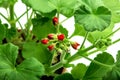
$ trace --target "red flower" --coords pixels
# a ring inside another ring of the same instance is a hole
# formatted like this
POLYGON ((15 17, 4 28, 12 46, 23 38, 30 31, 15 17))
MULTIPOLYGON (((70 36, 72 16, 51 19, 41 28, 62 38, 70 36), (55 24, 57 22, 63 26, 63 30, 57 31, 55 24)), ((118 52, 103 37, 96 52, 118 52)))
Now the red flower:
POLYGON ((80 44, 76 42, 73 42, 71 45, 76 51, 77 49, 80 44))
POLYGON ((53 44, 48 46, 49 51, 52 51, 54 49, 54 45, 53 44))
POLYGON ((53 24, 56 25, 58 24, 58 19, 59 18, 55 17, 52 19, 53 24))
POLYGON ((57 35, 58 40, 62 40, 60 41, 64 40, 65 36, 64 34, 61 34, 57 35))
POLYGON ((48 34, 47 38, 48 36, 48 39, 53 39, 54 38, 54 34, 48 34))
POLYGON ((41 40, 41 43, 44 44, 48 44, 49 40, 46 38, 45 38, 41 40))

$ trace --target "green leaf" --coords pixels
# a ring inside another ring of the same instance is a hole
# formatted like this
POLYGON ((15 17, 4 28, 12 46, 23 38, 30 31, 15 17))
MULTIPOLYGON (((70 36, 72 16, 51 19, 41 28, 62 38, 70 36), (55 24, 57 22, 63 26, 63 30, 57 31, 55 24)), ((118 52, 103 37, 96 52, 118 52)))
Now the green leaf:
POLYGON ((17 65, 16 62, 17 57, 18 53, 18 47, 10 43, 3 45, 0 46, 0 74, 1 72, 0 76, 0 80, 39 80, 38 76, 39 76, 43 75, 45 70, 44 71, 44 66, 37 60, 34 58, 29 58, 23 61, 21 64, 17 65))
POLYGON ((7 26, 6 33, 6 39, 10 40, 14 38, 12 37, 15 37, 17 33, 17 29, 13 27, 9 28, 7 26))
POLYGON ((103 54, 98 54, 97 57, 93 60, 99 61, 97 62, 103 63, 109 65, 111 65, 111 68, 99 65, 93 62, 91 62, 91 63, 87 70, 83 80, 102 80, 102 77, 109 71, 110 71, 114 63, 114 61, 113 57, 109 54, 105 52, 101 53, 103 54))
POLYGON ((52 54, 51 55, 50 51, 47 50, 47 47, 41 44, 34 42, 25 42, 23 45, 23 47, 22 54, 24 58, 27 58, 34 57, 42 63, 45 64, 49 64, 49 62, 51 58, 52 54), (31 47, 31 45, 32 45, 32 46, 31 47))
POLYGON ((0 0, 0 7, 2 7, 6 8, 10 6, 10 4, 14 4, 14 3, 18 1, 16 0, 0 0))
POLYGON ((16 63, 16 59, 18 54, 18 47, 10 43, 2 46, 0 46, 0 59, 1 61, 5 61, 5 62, 13 67, 16 63))
MULTIPOLYGON (((110 33, 112 33, 114 27, 115 26, 111 24, 111 26, 110 26, 104 30, 102 31, 95 31, 90 33, 90 36, 92 36, 92 38, 90 37, 87 39, 90 40, 90 42, 94 43, 96 41, 102 38, 106 38, 110 33)), ((110 35, 108 38, 111 37, 110 35)))
POLYGON ((59 29, 60 31, 60 32, 65 34, 66 38, 68 36, 68 32, 67 29, 62 26, 61 25, 59 29))
POLYGON ((116 54, 116 59, 119 64, 120 60, 120 52, 119 50, 117 56, 116 54))
POLYGON ((56 12, 58 11, 54 10, 48 13, 42 13, 41 11, 41 15, 52 19, 56 14, 56 12))
POLYGON ((32 20, 33 26, 33 33, 38 37, 36 38, 41 39, 45 37, 50 33, 55 33, 56 31, 56 29, 53 24, 51 19, 50 19, 46 17, 42 17, 38 16, 40 18, 36 18, 32 20))
POLYGON ((45 74, 44 73, 44 68, 42 67, 44 67, 37 59, 30 57, 32 58, 29 58, 24 61, 19 65, 18 64, 17 69, 23 71, 21 72, 25 72, 29 75, 36 75, 37 76, 45 74))
POLYGON ((55 9, 59 12, 67 17, 69 17, 73 15, 75 10, 75 7, 77 3, 77 0, 49 0, 52 5, 54 5, 55 9))
POLYGON ((49 2, 49 0, 22 0, 26 5, 32 7, 33 9, 43 13, 47 13, 53 11, 55 9, 49 2))
POLYGON ((120 51, 118 51, 118 54, 116 56, 116 60, 117 60, 114 66, 111 71, 108 72, 103 78, 103 80, 119 80, 120 78, 120 51))
POLYGON ((1 22, 0 20, 0 41, 1 41, 5 38, 6 32, 6 28, 5 27, 1 22))
POLYGON ((114 68, 113 67, 112 71, 108 72, 103 78, 102 80, 119 80, 120 78, 120 69, 114 68))
POLYGON ((75 25, 75 29, 72 35, 71 36, 71 37, 76 36, 84 36, 86 32, 84 28, 80 25, 76 23, 75 25))
POLYGON ((65 74, 62 74, 58 76, 55 77, 54 80, 75 80, 72 76, 72 75, 68 73, 63 73, 65 74))
MULTIPOLYGON (((75 25, 75 29, 73 33, 70 37, 70 38, 74 36, 83 36, 84 37, 86 33, 85 29, 80 25, 76 23, 75 25)), ((90 32, 87 38, 88 41, 89 39, 89 41, 94 43, 95 39, 94 41, 94 35, 90 35, 92 34, 90 32)))
POLYGON ((120 21, 120 0, 101 0, 105 3, 103 4, 110 9, 112 13, 112 22, 116 23, 120 21))
POLYGON ((82 0, 83 3, 78 10, 77 9, 74 16, 75 18, 75 23, 79 23, 79 24, 84 26, 82 27, 84 27, 86 31, 91 31, 91 32, 96 30, 101 31, 102 31, 110 25, 111 21, 111 13, 108 8, 104 7, 101 1, 102 0, 93 0, 95 1, 91 0, 84 0, 84 1, 82 0))
POLYGON ((78 0, 33 0, 35 1, 31 0, 22 0, 25 4, 33 8, 33 9, 43 13, 48 13, 54 10, 58 10, 56 11, 59 12, 67 17, 69 17, 73 15, 77 1, 78 0))
POLYGON ((80 64, 76 64, 78 65, 76 66, 71 70, 72 76, 76 79, 82 79, 84 76, 87 69, 86 65, 81 63, 78 63, 80 64))
MULTIPOLYGON (((113 24, 111 24, 111 26, 102 31, 99 31, 89 32, 89 34, 87 38, 87 40, 91 42, 92 43, 94 43, 98 40, 102 38, 106 38, 104 37, 108 36, 108 34, 112 33, 114 25, 113 27, 113 24)), ((73 33, 70 37, 70 38, 74 36, 83 36, 84 37, 86 33, 85 29, 80 25, 79 24, 75 24, 75 29, 73 33)))

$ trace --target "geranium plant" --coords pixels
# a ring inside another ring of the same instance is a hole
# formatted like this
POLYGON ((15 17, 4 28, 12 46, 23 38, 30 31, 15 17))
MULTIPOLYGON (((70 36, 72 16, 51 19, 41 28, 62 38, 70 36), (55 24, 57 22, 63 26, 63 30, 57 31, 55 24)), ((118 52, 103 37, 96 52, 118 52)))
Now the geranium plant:
MULTIPOLYGON (((0 20, 0 80, 120 80, 120 51, 117 53, 115 61, 113 57, 110 52, 106 52, 107 48, 120 41, 120 39, 112 40, 111 38, 114 34, 120 30, 120 28, 113 31, 114 25, 120 21, 120 0, 21 0, 26 6, 26 10, 21 16, 17 16, 14 10, 17 0, 0 0, 0 7, 5 9, 8 13, 8 17, 1 12, 0 11, 0 16, 4 18, 8 23, 3 23, 3 19, 0 20), (75 21, 75 29, 72 35, 68 36, 69 29, 68 31, 62 24, 66 21, 73 16, 75 21), (76 65, 72 64, 71 62, 81 58, 84 58, 92 62, 88 65, 83 63, 79 63, 76 65), (85 38, 82 43, 74 41, 70 39, 75 36, 81 36, 85 38), (19 20, 27 13, 27 23, 23 26, 19 20), (89 55, 96 53, 96 51, 100 53, 93 59, 89 58, 89 55), (88 48, 84 46, 87 39, 91 44, 88 48), (71 73, 63 70, 70 67, 72 68, 71 73), (71 51, 72 47, 77 52, 73 55, 71 55, 71 51), (62 21, 60 21, 61 14, 67 18, 62 21), (21 29, 18 29, 17 22, 21 29), (32 12, 29 13, 30 9, 32 12)), ((120 46, 115 46, 118 47, 120 46)))

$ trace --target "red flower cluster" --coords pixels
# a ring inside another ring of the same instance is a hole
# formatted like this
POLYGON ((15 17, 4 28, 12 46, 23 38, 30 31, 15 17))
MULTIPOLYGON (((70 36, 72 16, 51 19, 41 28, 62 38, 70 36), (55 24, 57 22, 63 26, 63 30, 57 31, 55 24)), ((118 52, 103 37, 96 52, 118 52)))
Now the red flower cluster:
POLYGON ((64 48, 65 50, 69 49, 70 45, 71 45, 73 49, 77 50, 79 48, 77 47, 81 45, 80 44, 76 42, 69 41, 69 39, 67 40, 68 39, 64 40, 65 39, 65 35, 61 33, 62 34, 56 34, 50 33, 52 34, 48 34, 47 38, 42 39, 41 42, 41 43, 46 45, 49 47, 47 47, 49 51, 52 51, 54 48, 55 50, 59 49, 63 50, 64 48), (56 48, 56 45, 60 45, 58 46, 56 48), (62 46, 61 47, 61 45, 62 45, 62 46))
MULTIPOLYGON (((48 44, 50 41, 58 39, 56 40, 60 41, 63 41, 65 37, 65 35, 64 34, 60 34, 56 35, 52 33, 50 34, 48 34, 47 38, 42 39, 41 42, 43 44, 48 44)), ((48 48, 51 52, 53 50, 55 45, 54 44, 54 43, 50 44, 49 44, 48 48)))

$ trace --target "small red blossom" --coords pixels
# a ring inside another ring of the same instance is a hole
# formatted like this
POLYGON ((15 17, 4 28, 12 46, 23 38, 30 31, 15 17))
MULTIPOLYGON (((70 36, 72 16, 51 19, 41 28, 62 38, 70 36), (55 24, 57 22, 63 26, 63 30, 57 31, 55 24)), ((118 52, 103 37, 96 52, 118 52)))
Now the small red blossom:
POLYGON ((45 38, 41 40, 41 43, 44 44, 48 44, 49 41, 48 38, 45 38))
POLYGON ((48 36, 48 39, 53 39, 54 38, 54 34, 48 34, 47 38, 48 36))
POLYGON ((53 24, 56 25, 58 24, 58 19, 59 18, 55 17, 52 19, 53 24))
POLYGON ((73 47, 76 51, 77 49, 80 44, 76 42, 75 42, 70 45, 73 47))
POLYGON ((64 34, 61 34, 57 35, 58 40, 59 40, 63 41, 65 37, 65 35, 64 34))
POLYGON ((54 45, 53 44, 48 46, 49 51, 52 51, 54 49, 54 45))

